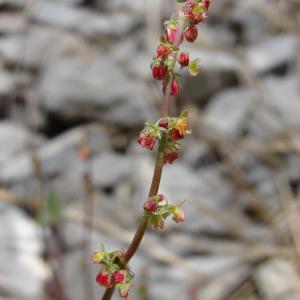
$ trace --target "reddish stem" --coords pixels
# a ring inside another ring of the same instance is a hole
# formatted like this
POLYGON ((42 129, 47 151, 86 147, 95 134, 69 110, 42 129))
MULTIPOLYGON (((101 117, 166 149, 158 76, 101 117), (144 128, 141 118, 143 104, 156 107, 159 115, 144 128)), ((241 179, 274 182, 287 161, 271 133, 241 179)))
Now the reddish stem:
MULTIPOLYGON (((137 251, 142 240, 148 225, 149 217, 143 216, 139 224, 133 239, 129 247, 124 256, 125 261, 127 264, 137 251)), ((159 189, 163 167, 163 153, 161 149, 160 144, 158 147, 156 161, 151 185, 149 193, 149 197, 157 195, 159 189)), ((170 87, 171 81, 167 85, 165 95, 163 101, 161 112, 161 117, 169 116, 169 109, 171 97, 171 91, 170 87)), ((175 39, 174 45, 178 48, 180 43, 181 37, 183 30, 183 20, 179 18, 179 21, 177 27, 177 33, 175 39)), ((106 290, 101 300, 110 300, 114 292, 115 288, 114 286, 106 290)), ((176 59, 176 52, 173 57, 176 59)))

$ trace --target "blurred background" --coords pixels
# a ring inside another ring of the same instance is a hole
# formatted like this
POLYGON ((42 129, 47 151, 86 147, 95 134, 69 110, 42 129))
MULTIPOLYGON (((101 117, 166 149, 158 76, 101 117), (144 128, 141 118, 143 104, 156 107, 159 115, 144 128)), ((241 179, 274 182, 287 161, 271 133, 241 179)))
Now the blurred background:
MULTIPOLYGON (((161 88, 151 77, 150 62, 157 46, 163 23, 176 10, 175 0, 0 0, 0 292, 0 300, 84 300, 100 299, 103 291, 94 280, 100 267, 91 265, 90 254, 103 243, 108 251, 126 248, 136 227, 150 184, 154 163, 154 154, 137 147, 136 138, 145 121, 156 121, 160 112, 161 88)), ((184 200, 188 218, 184 224, 177 225, 170 222, 161 234, 149 230, 141 248, 130 264, 136 276, 131 298, 135 300, 223 300, 281 300, 300 299, 300 100, 300 0, 214 0, 206 24, 201 26, 197 43, 183 46, 195 57, 201 57, 202 72, 197 78, 181 77, 182 93, 171 105, 174 116, 184 109, 189 109, 193 134, 185 140, 181 160, 165 168, 160 191, 175 202, 184 200)))

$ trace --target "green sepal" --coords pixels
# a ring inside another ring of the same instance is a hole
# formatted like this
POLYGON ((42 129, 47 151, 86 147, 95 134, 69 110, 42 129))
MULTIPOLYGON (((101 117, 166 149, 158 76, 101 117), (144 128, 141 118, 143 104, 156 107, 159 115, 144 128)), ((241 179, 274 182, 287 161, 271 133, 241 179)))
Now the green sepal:
POLYGON ((176 29, 178 22, 177 20, 169 20, 164 22, 165 27, 172 29, 176 29))

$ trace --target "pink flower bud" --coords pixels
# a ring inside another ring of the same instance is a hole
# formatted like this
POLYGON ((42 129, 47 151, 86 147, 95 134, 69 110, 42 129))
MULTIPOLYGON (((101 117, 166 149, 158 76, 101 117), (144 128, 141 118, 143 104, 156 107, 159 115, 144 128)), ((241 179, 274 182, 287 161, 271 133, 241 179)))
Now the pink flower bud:
POLYGON ((151 200, 147 200, 144 204, 144 210, 148 212, 151 212, 152 213, 156 211, 158 207, 158 203, 155 201, 151 200))
POLYGON ((170 48, 163 44, 162 44, 158 46, 157 51, 157 57, 162 59, 164 60, 168 57, 171 52, 170 48))
POLYGON ((96 282, 102 286, 107 288, 112 286, 112 274, 104 270, 103 270, 97 275, 96 280, 96 282))
POLYGON ((173 212, 173 217, 172 219, 177 223, 185 221, 186 217, 186 215, 184 211, 181 207, 174 207, 173 212))
POLYGON ((187 52, 182 52, 179 54, 178 61, 182 68, 183 67, 187 67, 189 64, 189 53, 187 52))
POLYGON ((193 42, 195 41, 198 35, 198 31, 196 27, 194 26, 188 26, 184 32, 185 37, 187 41, 192 43, 193 42))
MULTIPOLYGON (((177 33, 177 29, 172 29, 168 27, 167 26, 166 32, 166 36, 167 40, 170 44, 174 44, 176 37, 177 33)), ((181 44, 182 43, 184 39, 184 35, 182 34, 180 38, 180 39, 179 43, 181 44)))
POLYGON ((171 96, 175 96, 180 93, 180 87, 177 80, 175 78, 172 80, 171 87, 171 96))
POLYGON ((137 143, 141 145, 141 146, 150 150, 152 150, 154 146, 156 141, 156 137, 150 132, 146 129, 143 129, 140 134, 138 140, 137 138, 137 143))
POLYGON ((163 128, 168 129, 169 125, 169 123, 167 119, 161 119, 159 122, 159 127, 163 128))
POLYGON ((158 63, 157 63, 152 66, 152 74, 154 79, 159 80, 163 80, 165 77, 167 73, 167 68, 164 66, 158 63))
POLYGON ((118 284, 119 283, 123 283, 126 277, 126 275, 124 271, 118 271, 114 273, 114 282, 118 284))
POLYGON ((164 195, 160 194, 157 195, 157 201, 159 202, 161 202, 167 199, 166 198, 164 195))

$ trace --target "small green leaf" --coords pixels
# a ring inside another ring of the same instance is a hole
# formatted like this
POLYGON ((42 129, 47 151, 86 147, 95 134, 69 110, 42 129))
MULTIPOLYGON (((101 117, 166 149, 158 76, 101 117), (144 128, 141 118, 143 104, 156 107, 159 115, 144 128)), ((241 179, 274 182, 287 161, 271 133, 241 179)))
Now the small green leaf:
POLYGON ((185 110, 181 112, 180 117, 181 118, 187 118, 188 116, 188 112, 189 111, 185 110))
POLYGON ((61 211, 60 200, 58 196, 54 191, 50 191, 47 196, 44 210, 43 214, 43 218, 46 223, 57 223, 61 218, 61 211))
POLYGON ((192 76, 197 76, 200 70, 199 62, 200 60, 198 59, 196 59, 190 62, 188 67, 189 69, 189 74, 192 76))

